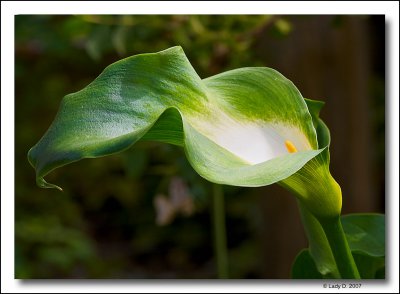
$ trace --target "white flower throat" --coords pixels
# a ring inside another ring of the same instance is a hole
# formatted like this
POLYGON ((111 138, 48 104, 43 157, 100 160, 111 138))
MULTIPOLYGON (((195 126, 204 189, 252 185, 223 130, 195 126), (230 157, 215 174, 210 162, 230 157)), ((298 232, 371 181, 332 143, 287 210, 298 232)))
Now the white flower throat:
POLYGON ((197 129, 210 139, 225 149, 252 165, 267 161, 277 157, 300 151, 311 150, 311 146, 304 133, 295 126, 273 123, 242 123, 227 117, 220 118, 213 122, 196 122, 197 129))

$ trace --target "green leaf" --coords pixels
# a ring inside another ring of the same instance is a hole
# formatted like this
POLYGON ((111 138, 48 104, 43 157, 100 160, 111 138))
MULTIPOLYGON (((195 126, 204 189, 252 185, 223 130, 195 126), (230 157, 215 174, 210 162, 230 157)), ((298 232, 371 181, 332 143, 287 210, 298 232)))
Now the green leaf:
POLYGON ((174 47, 157 53, 141 54, 121 60, 109 66, 90 84, 81 91, 65 96, 53 123, 41 139, 28 153, 29 160, 36 171, 37 185, 47 188, 58 187, 45 181, 43 177, 54 169, 81 159, 104 156, 125 150, 139 140, 154 140, 183 146, 190 163, 199 174, 212 182, 240 186, 263 186, 283 180, 294 174, 324 150, 326 146, 318 149, 317 134, 313 121, 305 100, 295 86, 278 72, 269 68, 240 68, 201 80, 187 59, 181 47, 174 47), (288 140, 298 152, 290 153, 286 145, 288 140))
MULTIPOLYGON (((341 217, 342 224, 354 259, 362 279, 383 279, 385 276, 385 216, 380 214, 350 214, 341 217)), ((297 279, 324 278, 331 278, 337 277, 337 271, 333 257, 331 257, 330 249, 325 236, 322 231, 317 231, 322 229, 318 223, 313 221, 313 216, 302 211, 303 220, 307 230, 314 228, 314 234, 308 234, 310 245, 309 249, 303 249, 296 258, 292 268, 292 277, 297 279)))
POLYGON ((296 256, 295 261, 292 266, 291 275, 292 279, 321 279, 324 277, 323 276, 318 270, 313 259, 310 254, 308 249, 304 249, 296 256))
POLYGON ((385 257, 375 257, 359 253, 358 251, 353 251, 352 253, 357 266, 358 267, 361 278, 366 279, 384 279, 385 277, 385 257))
MULTIPOLYGON (((291 273, 291 277, 294 279, 328 279, 335 278, 330 273, 323 275, 319 272, 317 268, 313 258, 311 256, 309 249, 303 249, 297 256, 292 266, 291 273)), ((355 252, 353 252, 353 256, 362 279, 385 279, 385 257, 373 257, 355 252)))
POLYGON ((323 229, 320 223, 314 215, 301 203, 299 203, 300 213, 307 237, 309 242, 309 246, 308 250, 314 261, 317 269, 323 276, 330 276, 334 278, 339 278, 340 276, 332 251, 327 238, 323 229))
POLYGON ((380 257, 385 256, 385 216, 381 214, 368 214, 351 214, 342 216, 342 224, 351 250, 357 252, 374 257, 380 257))
POLYGON ((363 213, 361 214, 352 214, 341 216, 342 223, 348 243, 352 251, 356 263, 359 269, 361 277, 367 279, 385 279, 385 215, 379 214, 373 214, 363 213))
MULTIPOLYGON (((311 256, 309 249, 303 249, 297 256, 292 266, 291 273, 291 277, 294 279, 328 279, 335 278, 330 273, 323 275, 319 272, 317 268, 313 258, 311 256)), ((355 252, 353 252, 353 256, 355 260, 357 266, 359 270, 360 275, 362 279, 385 279, 385 261, 384 257, 373 257, 355 252)))

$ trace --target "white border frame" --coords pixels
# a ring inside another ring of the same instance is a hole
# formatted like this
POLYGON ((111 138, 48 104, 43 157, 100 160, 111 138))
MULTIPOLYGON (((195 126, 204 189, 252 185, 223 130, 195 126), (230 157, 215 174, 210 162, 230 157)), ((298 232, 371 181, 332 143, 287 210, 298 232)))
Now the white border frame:
POLYGON ((399 292, 399 120, 399 7, 397 1, 333 1, 329 2, 299 1, 243 1, 233 2, 211 1, 195 2, 165 1, 139 2, 127 1, 91 2, 84 1, 74 2, 63 2, 31 1, 9 2, 1 1, 1 8, 1 185, 1 293, 51 293, 93 293, 164 292, 169 293, 196 292, 273 292, 277 293, 288 292, 308 293, 323 292, 339 292, 335 289, 323 288, 324 281, 312 282, 288 280, 248 280, 223 282, 216 280, 178 280, 174 281, 158 280, 150 280, 146 282, 142 280, 40 280, 21 281, 14 279, 14 155, 14 128, 14 16, 18 14, 385 14, 388 29, 387 38, 386 83, 387 87, 386 98, 388 102, 386 110, 387 120, 386 148, 387 154, 387 204, 386 211, 390 225, 389 236, 391 257, 388 263, 387 271, 393 279, 382 282, 370 282, 363 280, 361 289, 353 289, 349 291, 361 293, 399 292))

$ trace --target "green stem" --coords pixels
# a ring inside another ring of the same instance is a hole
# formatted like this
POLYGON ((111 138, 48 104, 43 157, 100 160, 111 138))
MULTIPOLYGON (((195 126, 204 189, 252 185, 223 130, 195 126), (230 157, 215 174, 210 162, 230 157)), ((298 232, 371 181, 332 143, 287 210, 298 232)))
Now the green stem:
POLYGON ((310 253, 314 260, 318 270, 323 276, 328 275, 333 278, 337 279, 341 278, 338 270, 336 264, 330 245, 326 237, 324 230, 316 217, 299 201, 298 201, 300 212, 301 217, 303 224, 309 243, 309 249, 310 253))
POLYGON ((324 230, 330 246, 337 266, 342 279, 360 279, 360 276, 358 270, 346 239, 340 219, 340 217, 332 219, 319 220, 324 230))
POLYGON ((213 223, 214 229, 215 249, 217 261, 218 273, 218 278, 223 279, 228 279, 228 262, 226 240, 225 212, 224 207, 224 196, 222 186, 215 184, 213 186, 213 223))

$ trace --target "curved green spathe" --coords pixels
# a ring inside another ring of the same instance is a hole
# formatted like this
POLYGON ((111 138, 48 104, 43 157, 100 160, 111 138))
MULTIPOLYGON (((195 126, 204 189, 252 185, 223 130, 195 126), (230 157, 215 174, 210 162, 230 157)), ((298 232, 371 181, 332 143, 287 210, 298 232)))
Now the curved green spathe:
MULTIPOLYGON (((293 83, 273 69, 263 67, 235 69, 202 80, 190 64, 181 47, 174 47, 157 53, 141 54, 121 60, 109 66, 90 84, 81 91, 65 96, 51 126, 38 143, 29 151, 28 159, 36 171, 37 185, 46 188, 59 188, 44 181, 44 176, 56 168, 84 158, 90 158, 108 155, 127 149, 139 140, 154 140, 182 146, 192 166, 202 177, 216 183, 240 186, 261 186, 279 182, 295 191, 301 200, 308 201, 309 194, 302 194, 297 176, 310 164, 315 165, 328 172, 328 139, 323 143, 317 136, 319 125, 318 113, 322 103, 304 99, 293 83)), ((311 181, 319 176, 311 172, 309 176, 311 181)))

